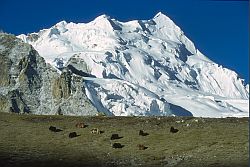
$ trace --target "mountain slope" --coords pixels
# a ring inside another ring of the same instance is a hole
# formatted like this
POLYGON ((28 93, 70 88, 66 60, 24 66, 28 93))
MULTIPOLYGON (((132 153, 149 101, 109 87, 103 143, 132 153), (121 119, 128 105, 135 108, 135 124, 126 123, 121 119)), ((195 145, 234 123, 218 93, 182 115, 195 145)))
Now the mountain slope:
POLYGON ((179 27, 169 18, 162 13, 158 13, 152 20, 137 20, 126 22, 120 22, 105 15, 100 16, 89 23, 67 23, 63 21, 48 29, 44 29, 37 33, 32 33, 28 35, 18 35, 22 40, 32 45, 46 61, 60 71, 65 68, 70 69, 73 73, 83 77, 85 80, 84 85, 88 97, 99 111, 112 115, 188 115, 210 117, 243 116, 248 116, 249 96, 248 88, 235 72, 222 67, 210 60, 196 49, 193 43, 187 38, 179 27))
POLYGON ((45 60, 35 51, 33 47, 12 35, 0 33, 0 108, 0 112, 32 113, 35 114, 48 114, 79 115, 93 115, 97 113, 97 110, 92 105, 82 90, 84 90, 84 86, 82 84, 82 78, 72 74, 70 70, 64 69, 60 74, 50 65, 45 63, 45 60))

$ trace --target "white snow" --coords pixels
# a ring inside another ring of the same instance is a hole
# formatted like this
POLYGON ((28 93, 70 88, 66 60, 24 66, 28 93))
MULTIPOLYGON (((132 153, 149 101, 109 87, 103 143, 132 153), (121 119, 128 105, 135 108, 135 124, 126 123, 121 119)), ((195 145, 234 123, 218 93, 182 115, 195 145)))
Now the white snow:
MULTIPOLYGON (((46 62, 51 64, 56 68, 62 68, 70 64, 70 59, 74 58, 86 64, 88 72, 95 77, 85 77, 86 94, 99 111, 104 112, 110 115, 182 115, 191 115, 201 117, 226 117, 230 116, 243 117, 248 117, 249 111, 249 85, 245 85, 235 72, 225 68, 212 61, 200 52, 191 41, 185 36, 183 31, 168 17, 159 12, 152 20, 137 20, 126 22, 120 22, 105 15, 101 15, 91 22, 87 23, 68 23, 63 21, 48 29, 41 30, 40 32, 30 34, 38 35, 38 40, 30 40, 28 35, 19 35, 18 37, 29 43, 45 58, 46 62)), ((83 70, 81 64, 76 63, 75 67, 79 70, 83 70)))

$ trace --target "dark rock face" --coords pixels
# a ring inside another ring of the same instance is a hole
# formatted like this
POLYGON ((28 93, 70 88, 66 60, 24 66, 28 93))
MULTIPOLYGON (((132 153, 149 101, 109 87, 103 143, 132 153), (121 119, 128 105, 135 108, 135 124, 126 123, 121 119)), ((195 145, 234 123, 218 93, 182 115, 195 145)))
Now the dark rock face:
POLYGON ((43 59, 32 46, 26 43, 12 35, 0 33, 0 105, 1 111, 6 112, 26 113, 43 114, 81 115, 93 115, 97 113, 97 110, 92 106, 85 93, 84 85, 84 81, 82 77, 72 73, 70 69, 64 69, 61 74, 60 74, 43 59), (60 114, 58 112, 60 108, 60 114))
POLYGON ((2 33, 0 35, 0 79, 0 93, 2 97, 0 103, 4 103, 3 110, 8 111, 20 113, 30 112, 33 109, 37 108, 38 100, 38 92, 42 85, 42 79, 41 72, 46 65, 44 59, 40 57, 36 51, 29 45, 24 43, 19 39, 14 36, 2 33))
POLYGON ((64 98, 66 99, 70 96, 71 92, 71 85, 72 73, 70 71, 66 71, 61 74, 59 78, 58 78, 53 81, 52 90, 52 94, 54 99, 59 99, 64 98))

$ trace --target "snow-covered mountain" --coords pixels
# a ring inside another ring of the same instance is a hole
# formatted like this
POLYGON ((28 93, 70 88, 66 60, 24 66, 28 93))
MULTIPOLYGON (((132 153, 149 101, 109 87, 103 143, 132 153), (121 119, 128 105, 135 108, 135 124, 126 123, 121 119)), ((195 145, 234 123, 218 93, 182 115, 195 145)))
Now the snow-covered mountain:
POLYGON ((211 60, 201 53, 189 39, 185 36, 183 32, 172 20, 162 13, 158 13, 153 19, 147 20, 137 20, 126 22, 121 22, 104 15, 99 16, 94 20, 88 23, 68 23, 64 21, 58 23, 51 28, 42 30, 37 33, 33 33, 26 35, 22 34, 17 37, 32 45, 45 60, 48 63, 54 66, 59 74, 63 68, 69 68, 72 72, 84 78, 85 91, 89 99, 99 112, 104 112, 110 115, 177 115, 209 117, 248 116, 249 112, 249 86, 244 84, 244 80, 240 79, 234 71, 224 68, 211 60))

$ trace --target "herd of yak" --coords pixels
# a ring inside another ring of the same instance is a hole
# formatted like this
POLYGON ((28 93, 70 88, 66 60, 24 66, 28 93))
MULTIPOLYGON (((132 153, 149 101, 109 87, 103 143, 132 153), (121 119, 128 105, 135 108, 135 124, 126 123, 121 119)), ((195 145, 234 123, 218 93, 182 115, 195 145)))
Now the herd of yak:
MULTIPOLYGON (((92 134, 100 134, 105 132, 103 131, 102 131, 97 128, 93 128, 91 131, 92 134)), ((124 137, 119 136, 119 134, 112 134, 110 138, 110 140, 115 140, 123 138, 124 137)), ((120 143, 113 143, 111 144, 112 148, 122 148, 125 146, 120 143)), ((53 126, 51 126, 50 125, 49 130, 53 132, 59 132, 63 130, 57 128, 53 126)), ((86 125, 82 122, 75 124, 76 128, 84 128, 88 126, 86 125)), ((70 138, 74 138, 79 136, 81 135, 79 135, 75 132, 70 132, 68 136, 70 138)), ((142 144, 138 144, 137 147, 138 145, 139 150, 144 150, 148 148, 149 147, 147 147, 142 144)), ((139 136, 145 136, 149 135, 149 134, 143 131, 144 130, 139 130, 139 136)), ((172 133, 177 133, 179 130, 171 126, 170 131, 172 133)))

